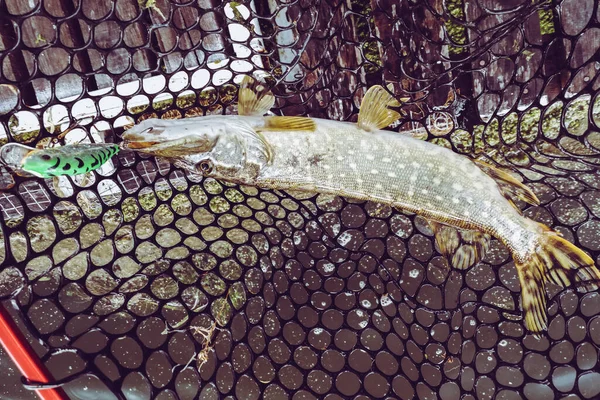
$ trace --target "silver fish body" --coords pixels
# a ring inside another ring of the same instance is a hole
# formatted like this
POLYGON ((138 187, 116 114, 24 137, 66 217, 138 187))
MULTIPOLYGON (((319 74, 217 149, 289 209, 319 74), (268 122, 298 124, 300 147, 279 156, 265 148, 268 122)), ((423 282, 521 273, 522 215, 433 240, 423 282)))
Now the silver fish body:
MULTIPOLYGON (((353 123, 314 119, 316 126, 314 131, 288 131, 264 130, 265 117, 238 116, 213 116, 161 122, 161 132, 168 132, 171 140, 184 136, 189 137, 189 129, 204 132, 197 137, 200 142, 209 141, 215 145, 211 150, 177 157, 179 164, 198 173, 198 165, 204 160, 210 160, 212 166, 210 176, 238 183, 271 189, 287 189, 331 194, 383 203, 462 228, 479 230, 497 237, 520 257, 525 258, 535 247, 531 222, 520 215, 502 194, 496 182, 469 159, 443 147, 397 133, 382 130, 366 132, 353 123)), ((151 124, 151 119, 143 122, 151 124)))
POLYGON ((502 194, 495 180, 485 173, 469 159, 459 155, 446 148, 405 135, 386 131, 365 132, 352 123, 343 123, 326 120, 317 120, 317 131, 296 133, 269 131, 263 134, 273 149, 274 158, 272 164, 262 168, 255 182, 257 186, 280 189, 285 187, 333 194, 383 203, 462 228, 484 231, 502 239, 505 244, 526 256, 533 248, 531 229, 527 220, 520 215, 502 194))
POLYGON ((228 115, 191 118, 187 120, 162 121, 161 141, 136 126, 124 134, 125 147, 138 147, 142 151, 169 158, 175 164, 208 177, 269 189, 304 191, 337 195, 383 203, 423 216, 432 223, 438 248, 448 257, 456 268, 466 268, 481 258, 485 246, 480 239, 494 236, 507 246, 513 257, 522 289, 522 304, 526 326, 533 332, 540 332, 547 327, 545 284, 548 280, 563 287, 579 281, 585 290, 596 290, 600 281, 600 272, 586 253, 544 225, 522 216, 506 196, 513 193, 535 205, 538 200, 531 191, 508 174, 493 168, 488 168, 450 150, 406 135, 375 129, 370 131, 352 123, 313 119, 307 124, 298 121, 288 122, 274 119, 296 117, 265 117, 228 115), (141 136, 143 143, 135 143, 141 136), (460 245, 461 241, 473 246, 460 245), (290 126, 301 127, 293 131, 290 126), (190 152, 191 148, 203 150, 190 152))

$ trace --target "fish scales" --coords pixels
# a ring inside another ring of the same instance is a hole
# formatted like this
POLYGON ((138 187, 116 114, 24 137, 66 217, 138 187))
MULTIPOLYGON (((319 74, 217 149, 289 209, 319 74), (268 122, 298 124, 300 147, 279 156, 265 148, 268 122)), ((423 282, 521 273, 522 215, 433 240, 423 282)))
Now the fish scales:
POLYGON ((355 124, 316 119, 316 132, 265 131, 263 135, 272 147, 274 156, 271 164, 262 168, 255 182, 244 182, 274 189, 303 189, 384 203, 443 222, 452 222, 464 228, 484 231, 496 236, 511 238, 504 244, 523 253, 524 258, 530 249, 527 245, 529 237, 522 237, 523 218, 506 200, 500 191, 496 182, 467 158, 460 156, 445 148, 404 135, 383 131, 373 133, 360 130, 355 124), (503 214, 504 219, 490 219, 491 214, 503 214))
MULTIPOLYGON (((506 200, 495 181, 470 160, 447 149, 409 136, 387 131, 366 132, 353 123, 314 119, 316 129, 308 131, 294 131, 266 129, 268 118, 249 116, 227 116, 225 120, 218 115, 180 120, 146 120, 136 127, 136 131, 152 130, 152 142, 161 137, 171 137, 173 142, 180 144, 203 122, 207 129, 202 130, 203 140, 216 144, 209 152, 193 153, 181 158, 180 150, 161 146, 153 150, 162 156, 172 155, 183 167, 195 170, 195 166, 209 154, 218 165, 241 165, 241 173, 235 168, 219 177, 238 183, 272 189, 290 189, 332 194, 384 203, 421 215, 430 219, 467 229, 479 230, 500 238, 519 259, 526 259, 533 250, 534 242, 527 222, 506 200), (270 163, 264 158, 272 151, 270 163), (491 215, 502 215, 502 218, 490 218, 491 215)), ((140 133, 125 134, 137 139, 140 133)))
POLYGON ((380 130, 399 118, 399 114, 391 109, 400 105, 384 88, 375 85, 365 93, 357 124, 299 117, 262 117, 274 103, 274 96, 254 80, 245 77, 239 93, 239 115, 207 116, 173 121, 147 119, 125 133, 123 147, 167 158, 177 165, 208 177, 270 189, 297 190, 338 195, 383 203, 421 215, 430 221, 439 250, 451 260, 454 267, 464 269, 481 259, 491 234, 507 246, 513 257, 521 286, 521 295, 525 324, 531 332, 539 332, 547 328, 545 283, 549 281, 565 287, 577 281, 583 290, 596 290, 600 281, 600 272, 587 254, 546 226, 521 215, 509 198, 514 197, 532 204, 540 204, 532 191, 510 175, 490 165, 468 159, 445 148, 401 134, 380 130))

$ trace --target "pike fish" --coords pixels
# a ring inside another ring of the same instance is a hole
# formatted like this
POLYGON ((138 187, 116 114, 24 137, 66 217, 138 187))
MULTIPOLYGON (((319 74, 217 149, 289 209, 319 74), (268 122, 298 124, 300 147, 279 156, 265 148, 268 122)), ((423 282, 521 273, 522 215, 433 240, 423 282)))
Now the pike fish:
POLYGON ((213 178, 262 188, 323 193, 382 203, 419 215, 428 220, 434 232, 437 249, 448 258, 455 268, 464 269, 475 264, 483 257, 491 236, 505 244, 512 255, 521 285, 521 301, 526 327, 535 334, 547 328, 546 298, 545 287, 548 281, 564 287, 576 283, 582 290, 596 290, 600 281, 600 272, 586 253, 546 226, 523 216, 512 200, 517 199, 536 205, 540 203, 535 194, 511 174, 495 167, 457 154, 448 149, 409 136, 381 130, 401 117, 393 108, 402 105, 381 86, 374 86, 368 90, 363 99, 357 123, 301 117, 264 116, 274 104, 274 95, 261 83, 247 76, 242 82, 239 93, 238 115, 196 117, 182 120, 147 119, 124 133, 122 147, 166 158, 177 165, 213 178))
POLYGON ((17 172, 24 172, 40 178, 50 178, 63 175, 75 175, 84 174, 99 168, 111 158, 119 152, 120 148, 117 144, 100 143, 80 144, 73 144, 42 149, 35 149, 15 143, 7 143, 0 150, 0 159, 6 165, 17 172))

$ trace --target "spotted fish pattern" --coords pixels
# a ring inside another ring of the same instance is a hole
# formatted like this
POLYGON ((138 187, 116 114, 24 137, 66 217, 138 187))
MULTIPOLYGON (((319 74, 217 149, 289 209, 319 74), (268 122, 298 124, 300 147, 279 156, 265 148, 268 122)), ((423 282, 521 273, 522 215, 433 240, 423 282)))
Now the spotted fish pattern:
POLYGON ((523 216, 513 202, 515 198, 537 205, 539 201, 532 191, 506 172, 457 154, 446 148, 408 136, 380 129, 400 117, 390 108, 400 105, 381 87, 372 87, 365 95, 357 124, 319 119, 291 117, 262 117, 253 112, 253 104, 262 114, 266 101, 260 99, 260 92, 248 90, 253 83, 245 79, 239 94, 244 115, 208 116, 185 121, 169 121, 170 126, 163 126, 159 137, 147 127, 160 121, 148 120, 124 135, 125 140, 147 152, 157 146, 178 155, 170 160, 180 166, 213 178, 264 188, 329 194, 382 203, 419 215, 429 220, 436 235, 436 245, 445 256, 456 251, 451 263, 457 268, 467 268, 486 245, 481 243, 493 235, 508 248, 513 257, 522 288, 522 305, 526 327, 533 332, 540 332, 547 327, 545 283, 550 282, 563 286, 579 283, 584 290, 596 290, 600 281, 600 272, 586 253, 545 226, 523 216), (186 142, 197 142, 197 147, 208 146, 210 150, 186 153, 179 137, 182 126, 193 127, 185 132, 186 142), (452 229, 461 230, 461 234, 452 233, 452 229), (170 137, 168 141, 158 140, 162 137, 170 137))
POLYGON ((42 178, 50 178, 62 175, 75 175, 84 174, 99 168, 119 152, 120 148, 117 144, 97 143, 92 144, 74 144, 37 150, 33 150, 26 155, 21 162, 21 170, 42 178))

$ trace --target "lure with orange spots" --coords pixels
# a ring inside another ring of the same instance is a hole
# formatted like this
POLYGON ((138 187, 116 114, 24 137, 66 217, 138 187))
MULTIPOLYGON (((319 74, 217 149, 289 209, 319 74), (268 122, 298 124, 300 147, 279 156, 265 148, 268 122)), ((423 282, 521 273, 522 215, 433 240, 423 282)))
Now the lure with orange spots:
POLYGON ((381 130, 401 116, 390 108, 400 106, 381 86, 372 87, 365 95, 357 124, 353 123, 298 117, 262 117, 273 104, 272 93, 261 90, 254 80, 245 79, 240 90, 238 116, 210 116, 171 121, 146 120, 126 133, 124 146, 167 157, 180 166, 218 179, 265 188, 330 194, 382 203, 420 215, 429 220, 436 235, 436 247, 448 257, 455 268, 465 269, 482 259, 491 235, 495 237, 508 247, 513 256, 522 288, 522 302, 526 326, 533 332, 543 331, 547 325, 545 287, 548 281, 564 286, 582 280, 584 289, 595 289, 600 279, 600 273, 589 256, 545 226, 521 215, 511 199, 517 198, 532 204, 540 204, 534 193, 511 175, 492 166, 466 158, 442 147, 401 134, 381 130))
POLYGON ((10 143, 3 146, 0 152, 0 156, 6 165, 19 172, 25 172, 40 178, 50 178, 63 175, 76 175, 83 174, 97 169, 119 152, 119 146, 115 144, 100 143, 88 144, 74 144, 43 149, 32 149, 16 143, 10 143))

